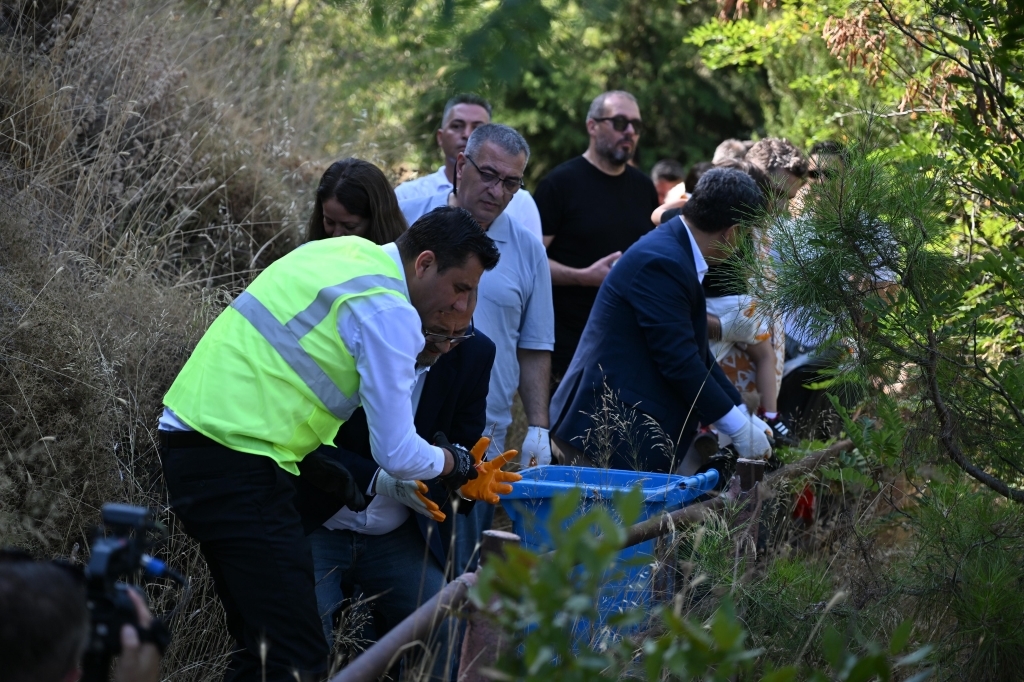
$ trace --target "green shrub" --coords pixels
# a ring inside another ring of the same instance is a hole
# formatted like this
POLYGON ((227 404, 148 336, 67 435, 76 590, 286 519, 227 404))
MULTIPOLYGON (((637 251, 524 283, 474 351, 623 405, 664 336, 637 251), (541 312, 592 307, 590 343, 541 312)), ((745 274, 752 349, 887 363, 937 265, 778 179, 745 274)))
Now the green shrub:
POLYGON ((1018 680, 1024 672, 1024 510, 1018 505, 1003 500, 961 476, 946 482, 932 481, 911 514, 916 550, 900 568, 905 572, 901 590, 913 597, 918 625, 933 632, 930 638, 939 645, 942 677, 969 680, 1018 680))
MULTIPOLYGON (((847 648, 852 641, 827 628, 821 644, 822 671, 800 664, 806 649, 816 642, 816 635, 838 599, 834 597, 826 604, 813 603, 829 593, 822 586, 823 568, 810 569, 796 561, 776 561, 761 584, 761 596, 774 592, 771 604, 789 603, 793 611, 814 614, 808 621, 808 635, 777 657, 748 644, 748 616, 740 616, 736 604, 750 601, 739 582, 717 588, 703 600, 698 589, 708 576, 699 572, 699 560, 678 576, 676 591, 657 605, 628 608, 608 618, 609 627, 595 637, 574 639, 571 626, 582 618, 594 623, 598 617, 597 598, 607 574, 615 571, 618 552, 626 537, 625 529, 614 520, 615 515, 625 521, 636 518, 643 499, 639 490, 616 496, 611 509, 597 504, 573 521, 580 497, 571 493, 556 497, 546 526, 556 550, 544 556, 518 548, 509 548, 504 557, 491 558, 482 569, 477 585, 470 592, 471 601, 500 627, 503 639, 496 669, 487 673, 496 680, 549 680, 572 681, 632 678, 686 680, 757 680, 777 682, 806 678, 826 681, 826 667, 834 680, 888 680, 917 672, 912 679, 923 680, 929 672, 920 668, 929 650, 926 646, 898 659, 910 642, 914 624, 907 622, 894 630, 888 647, 881 648, 869 641, 847 648), (788 665, 780 667, 774 661, 784 656, 788 665)), ((689 557, 716 549, 702 547, 704 533, 697 531, 689 557)), ((748 607, 746 615, 765 621, 748 607)), ((791 614, 779 613, 774 618, 785 619, 791 614)), ((785 636, 772 632, 768 640, 785 636)))

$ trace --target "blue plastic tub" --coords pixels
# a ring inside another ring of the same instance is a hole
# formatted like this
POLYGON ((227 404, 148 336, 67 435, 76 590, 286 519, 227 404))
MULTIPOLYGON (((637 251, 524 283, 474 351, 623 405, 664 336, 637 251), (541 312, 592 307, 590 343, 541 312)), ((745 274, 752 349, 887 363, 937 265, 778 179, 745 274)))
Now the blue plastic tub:
MULTIPOLYGON (((549 465, 531 468, 521 471, 523 479, 513 484, 512 493, 502 496, 502 505, 512 520, 514 532, 522 538, 524 547, 542 552, 553 549, 546 525, 553 497, 570 490, 580 490, 583 501, 577 514, 581 515, 595 504, 611 504, 614 493, 630 491, 639 485, 645 498, 638 522, 686 506, 716 486, 719 474, 714 470, 692 476, 684 476, 631 471, 549 465)), ((651 606, 658 588, 671 591, 671 576, 666 572, 655 572, 655 539, 621 551, 619 558, 621 577, 607 582, 599 598, 598 609, 602 623, 609 615, 631 608, 651 606)), ((576 631, 580 633, 581 627, 588 624, 578 624, 576 631)))

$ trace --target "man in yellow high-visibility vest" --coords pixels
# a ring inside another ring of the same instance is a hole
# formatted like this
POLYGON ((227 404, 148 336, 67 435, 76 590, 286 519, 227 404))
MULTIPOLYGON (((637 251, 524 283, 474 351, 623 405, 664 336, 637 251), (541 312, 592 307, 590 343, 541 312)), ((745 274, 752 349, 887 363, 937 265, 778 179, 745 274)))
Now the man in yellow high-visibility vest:
POLYGON ((418 354, 424 350, 442 354, 467 331, 481 274, 495 266, 500 256, 494 244, 465 210, 445 207, 422 217, 394 243, 382 247, 357 237, 327 239, 303 246, 269 266, 213 323, 167 393, 160 423, 162 464, 172 507, 188 533, 198 540, 226 612, 228 629, 238 645, 228 664, 226 680, 315 680, 327 670, 328 650, 316 607, 311 551, 293 502, 293 480, 304 457, 303 472, 356 510, 366 504, 348 472, 330 459, 309 454, 322 444, 332 444, 339 427, 360 404, 367 414, 373 456, 384 470, 399 480, 439 480, 455 490, 476 476, 471 454, 440 436, 434 446, 416 435, 411 404, 418 354), (425 333, 433 340, 425 349, 425 333))

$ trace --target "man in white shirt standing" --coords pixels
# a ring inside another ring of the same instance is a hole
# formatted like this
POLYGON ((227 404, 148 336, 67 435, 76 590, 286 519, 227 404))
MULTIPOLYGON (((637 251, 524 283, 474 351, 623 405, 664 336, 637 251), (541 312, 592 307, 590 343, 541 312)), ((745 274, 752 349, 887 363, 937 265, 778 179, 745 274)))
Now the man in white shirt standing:
MULTIPOLYGON (((488 459, 504 451, 514 394, 519 392, 529 426, 521 452, 521 465, 550 464, 551 452, 547 427, 551 352, 554 346, 554 321, 547 256, 541 241, 533 238, 506 209, 521 187, 523 174, 529 157, 529 146, 517 131, 501 124, 486 124, 476 129, 457 160, 455 188, 426 197, 402 201, 399 206, 410 223, 441 206, 456 206, 467 209, 498 248, 501 255, 498 266, 481 278, 474 324, 496 344, 496 355, 491 375, 487 404, 488 432, 493 437, 488 459)), ((489 527, 493 508, 478 504, 466 522, 476 519, 477 527, 457 528, 456 553, 457 573, 473 564, 473 550, 481 532, 489 527)))
MULTIPOLYGON (((445 104, 441 124, 436 133, 437 144, 444 154, 445 164, 434 173, 401 184, 394 189, 399 202, 410 199, 431 196, 443 191, 452 191, 458 155, 464 151, 469 138, 476 128, 491 121, 492 108, 487 100, 475 94, 466 93, 454 96, 445 104)), ((507 213, 514 218, 530 233, 536 236, 538 240, 542 239, 541 221, 538 209, 529 191, 521 188, 513 196, 506 209, 507 213)))

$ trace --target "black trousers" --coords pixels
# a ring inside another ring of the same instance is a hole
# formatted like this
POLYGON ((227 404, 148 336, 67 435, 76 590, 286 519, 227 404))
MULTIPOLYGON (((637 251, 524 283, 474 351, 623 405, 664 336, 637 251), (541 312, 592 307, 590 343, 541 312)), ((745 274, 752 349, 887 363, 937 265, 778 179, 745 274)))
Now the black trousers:
POLYGON ((225 681, 295 682, 297 672, 301 681, 322 679, 326 675, 329 651, 317 612, 312 552, 293 502, 295 492, 292 477, 268 457, 234 451, 193 433, 165 437, 161 455, 172 508, 188 534, 198 541, 225 610, 228 630, 239 646, 231 655, 225 681), (261 654, 261 642, 266 644, 265 679, 261 654))

